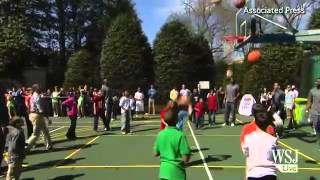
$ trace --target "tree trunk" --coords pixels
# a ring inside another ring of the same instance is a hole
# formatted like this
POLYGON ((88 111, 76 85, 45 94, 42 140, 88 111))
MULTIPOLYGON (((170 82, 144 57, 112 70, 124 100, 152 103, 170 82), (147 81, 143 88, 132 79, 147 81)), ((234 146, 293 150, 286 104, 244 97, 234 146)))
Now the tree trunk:
POLYGON ((65 55, 66 50, 65 45, 65 13, 63 0, 56 0, 57 6, 58 20, 58 24, 59 40, 60 58, 59 65, 65 65, 66 63, 65 59, 66 57, 66 53, 65 55))

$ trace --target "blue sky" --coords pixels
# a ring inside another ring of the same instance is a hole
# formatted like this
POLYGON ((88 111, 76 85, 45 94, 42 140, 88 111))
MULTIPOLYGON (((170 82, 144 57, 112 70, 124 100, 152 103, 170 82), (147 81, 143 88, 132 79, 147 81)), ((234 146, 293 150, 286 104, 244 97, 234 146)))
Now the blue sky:
MULTIPOLYGON (((184 11, 184 7, 182 3, 182 0, 132 0, 135 4, 135 8, 138 14, 138 15, 142 22, 143 31, 144 31, 148 38, 148 41, 152 44, 154 40, 156 35, 159 31, 161 27, 166 21, 166 20, 170 14, 178 12, 182 12, 184 11)), ((302 29, 306 28, 310 16, 310 12, 307 12, 307 15, 303 17, 300 28, 302 29)))
POLYGON ((133 0, 134 4, 135 2, 135 7, 137 11, 138 15, 142 22, 142 26, 144 31, 148 38, 148 41, 152 44, 155 37, 158 32, 163 24, 165 23, 167 18, 171 13, 184 11, 183 10, 182 0, 133 0))

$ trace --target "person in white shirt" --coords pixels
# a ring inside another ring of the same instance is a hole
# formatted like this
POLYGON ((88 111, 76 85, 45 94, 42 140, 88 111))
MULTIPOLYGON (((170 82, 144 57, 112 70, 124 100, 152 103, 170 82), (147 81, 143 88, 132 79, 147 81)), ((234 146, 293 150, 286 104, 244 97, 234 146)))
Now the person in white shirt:
POLYGON ((296 89, 295 85, 291 85, 293 86, 291 88, 295 95, 295 98, 298 98, 299 95, 299 91, 296 89))
POLYGON ((144 95, 141 91, 140 87, 138 87, 137 91, 134 96, 134 99, 136 103, 136 117, 138 117, 138 115, 143 113, 144 111, 144 95))
POLYGON ((120 99, 119 106, 121 109, 121 128, 122 134, 132 133, 132 131, 130 129, 130 99, 128 97, 129 94, 127 90, 125 90, 122 97, 120 99))
POLYGON ((295 122, 293 118, 293 111, 294 105, 294 101, 296 97, 296 93, 290 88, 292 87, 288 88, 288 92, 286 93, 285 100, 286 117, 288 121, 288 128, 291 129, 295 129, 295 122))
POLYGON ((244 141, 241 145, 242 151, 246 158, 246 176, 247 180, 257 180, 255 179, 264 180, 277 180, 276 168, 276 164, 273 156, 273 152, 277 150, 277 138, 267 133, 267 128, 272 122, 271 118, 268 115, 267 109, 263 105, 259 104, 254 104, 252 111, 255 118, 255 122, 256 126, 255 128, 246 132, 244 136, 244 141))
POLYGON ((180 91, 180 96, 189 96, 191 92, 190 91, 190 90, 186 88, 185 84, 182 84, 182 87, 180 91))

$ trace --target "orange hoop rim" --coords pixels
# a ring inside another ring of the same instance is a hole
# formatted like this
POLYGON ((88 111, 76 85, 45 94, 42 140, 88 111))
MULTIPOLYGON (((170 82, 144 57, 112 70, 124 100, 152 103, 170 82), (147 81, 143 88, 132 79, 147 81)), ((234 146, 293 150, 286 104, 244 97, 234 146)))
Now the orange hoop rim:
POLYGON ((238 43, 243 42, 246 38, 246 36, 242 36, 232 35, 228 35, 223 37, 224 41, 230 42, 233 41, 237 41, 238 43))

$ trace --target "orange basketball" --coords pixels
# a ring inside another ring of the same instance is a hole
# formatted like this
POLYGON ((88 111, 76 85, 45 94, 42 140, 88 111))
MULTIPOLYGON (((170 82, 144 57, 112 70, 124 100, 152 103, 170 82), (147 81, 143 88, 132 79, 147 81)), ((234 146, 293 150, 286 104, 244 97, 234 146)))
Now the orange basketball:
POLYGON ((247 58, 249 63, 252 63, 260 60, 261 58, 261 54, 260 50, 256 49, 254 50, 253 50, 248 54, 247 58))
POLYGON ((239 9, 244 7, 246 3, 246 0, 234 0, 234 3, 235 7, 239 9))

